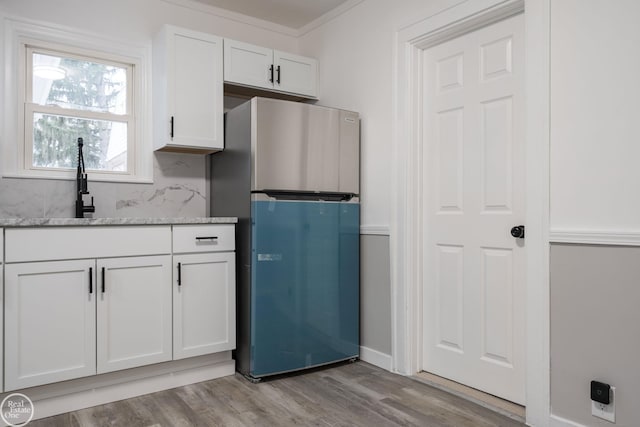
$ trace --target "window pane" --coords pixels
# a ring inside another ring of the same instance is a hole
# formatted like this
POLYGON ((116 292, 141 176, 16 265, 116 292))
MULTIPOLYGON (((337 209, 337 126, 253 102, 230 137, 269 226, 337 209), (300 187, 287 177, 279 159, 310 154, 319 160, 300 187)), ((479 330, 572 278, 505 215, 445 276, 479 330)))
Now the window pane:
POLYGON ((127 123, 85 119, 64 116, 35 113, 33 125, 33 166, 48 168, 76 168, 78 151, 77 146, 77 137, 83 137, 83 154, 86 169, 106 171, 127 171, 127 123))
POLYGON ((58 56, 33 53, 33 104, 56 106, 86 111, 105 112, 116 114, 126 114, 127 72, 126 68, 58 56))

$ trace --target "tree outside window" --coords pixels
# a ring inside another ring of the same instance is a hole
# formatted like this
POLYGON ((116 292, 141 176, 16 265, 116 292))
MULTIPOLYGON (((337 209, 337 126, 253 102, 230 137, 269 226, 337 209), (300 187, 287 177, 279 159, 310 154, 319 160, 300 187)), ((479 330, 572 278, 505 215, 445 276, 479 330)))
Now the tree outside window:
POLYGON ((128 171, 127 154, 131 121, 128 84, 132 70, 132 65, 114 64, 75 56, 29 48, 31 59, 31 106, 26 110, 32 114, 32 150, 31 167, 37 168, 72 169, 77 166, 77 138, 82 137, 84 141, 84 157, 87 168, 99 171, 128 171))

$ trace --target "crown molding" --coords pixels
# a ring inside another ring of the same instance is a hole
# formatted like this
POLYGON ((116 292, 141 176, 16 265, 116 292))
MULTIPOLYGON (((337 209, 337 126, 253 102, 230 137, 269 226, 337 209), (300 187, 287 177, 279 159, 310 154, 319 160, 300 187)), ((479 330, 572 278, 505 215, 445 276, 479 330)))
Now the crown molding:
POLYGON ((260 28, 293 37, 298 38, 317 28, 341 15, 354 7, 365 0, 348 0, 341 5, 329 11, 318 18, 299 28, 289 27, 239 13, 230 11, 225 9, 209 5, 192 0, 159 0, 164 2, 196 11, 206 13, 226 19, 260 28))
POLYGON ((268 21, 252 17, 242 14, 213 6, 208 5, 192 0, 160 0, 160 1, 200 12, 209 14, 240 23, 249 25, 289 36, 295 37, 299 37, 299 31, 295 29, 268 21))
POLYGON ((297 37, 300 37, 343 14, 359 4, 365 0, 347 0, 346 2, 339 6, 329 11, 318 18, 303 26, 296 30, 297 37))

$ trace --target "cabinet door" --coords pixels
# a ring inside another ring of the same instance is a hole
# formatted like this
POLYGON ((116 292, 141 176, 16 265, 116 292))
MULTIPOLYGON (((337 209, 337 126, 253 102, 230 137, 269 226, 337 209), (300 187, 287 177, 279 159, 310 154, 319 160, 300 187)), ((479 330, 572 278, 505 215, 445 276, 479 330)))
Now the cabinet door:
POLYGON ((273 50, 266 48, 236 41, 228 39, 224 39, 224 78, 225 82, 262 88, 273 89, 274 85, 274 77, 271 70, 273 63, 273 50))
POLYGON ((98 281, 97 322, 97 372, 102 373, 171 360, 171 256, 160 256, 102 259, 97 260, 97 272, 100 276, 98 281))
POLYGON ((96 374, 95 331, 95 260, 76 260, 74 261, 40 262, 5 265, 5 391, 14 390, 96 374))
POLYGON ((317 97, 317 82, 318 68, 317 61, 314 59, 278 51, 274 51, 274 63, 276 71, 275 76, 275 89, 292 93, 305 95, 311 97, 317 97))
POLYGON ((236 340, 235 319, 235 252, 220 253, 192 254, 174 256, 174 266, 175 278, 173 286, 174 316, 173 330, 174 359, 178 359, 222 351, 235 349, 236 340))
POLYGON ((222 39, 212 35, 171 27, 166 27, 166 85, 162 85, 167 92, 166 102, 169 117, 164 119, 167 126, 162 129, 161 138, 168 132, 170 140, 167 145, 171 148, 178 149, 183 148, 195 150, 216 151, 223 148, 223 62, 222 39))

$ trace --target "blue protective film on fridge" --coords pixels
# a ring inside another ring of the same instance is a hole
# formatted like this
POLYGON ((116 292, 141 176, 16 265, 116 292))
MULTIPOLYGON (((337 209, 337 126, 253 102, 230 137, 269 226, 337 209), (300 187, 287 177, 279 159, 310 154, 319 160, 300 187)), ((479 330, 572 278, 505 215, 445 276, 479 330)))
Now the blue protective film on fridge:
POLYGON ((351 358, 359 355, 359 203, 291 201, 252 201, 252 208, 251 349, 251 375, 256 377, 315 366, 351 358))

